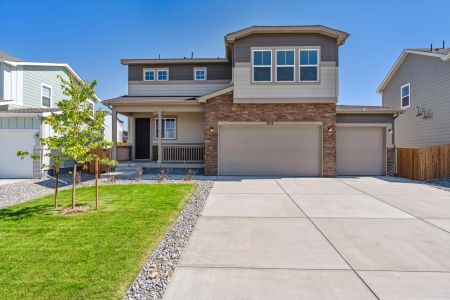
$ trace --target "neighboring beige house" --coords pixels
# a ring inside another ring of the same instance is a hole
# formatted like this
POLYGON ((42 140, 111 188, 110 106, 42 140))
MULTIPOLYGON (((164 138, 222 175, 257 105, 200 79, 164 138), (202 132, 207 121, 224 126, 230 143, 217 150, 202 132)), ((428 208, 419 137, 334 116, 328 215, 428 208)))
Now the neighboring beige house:
POLYGON ((398 117, 395 121, 395 140, 398 147, 425 147, 450 143, 450 48, 432 48, 422 49, 408 49, 404 50, 382 83, 377 92, 382 93, 383 105, 393 107, 405 109, 405 113, 398 117))
MULTIPOLYGON (((60 63, 26 62, 0 51, 0 178, 39 178, 47 168, 42 168, 43 164, 49 165, 48 158, 44 156, 46 150, 41 147, 39 138, 53 135, 52 129, 42 121, 52 113, 58 111, 56 104, 64 97, 59 76, 67 80, 70 74, 79 80, 82 80, 68 64, 60 63), (22 160, 18 158, 16 154, 20 150, 27 151, 41 156, 41 160, 32 161, 29 157, 22 160)), ((96 109, 94 103, 101 100, 96 96, 91 100, 92 110, 96 109)), ((69 167, 73 164, 67 161, 62 167, 69 167)))
MULTIPOLYGON (((339 88, 339 47, 349 38, 347 33, 323 26, 254 26, 225 35, 225 58, 163 59, 122 59, 121 63, 128 66, 128 95, 102 101, 112 109, 114 119, 119 113, 128 117, 128 141, 132 148, 132 162, 126 163, 147 167, 203 167, 206 175, 323 176, 348 175, 383 175, 393 172, 394 164, 392 134, 393 118, 402 111, 397 108, 337 105, 339 88)), ((117 140, 117 128, 113 128, 112 139, 117 140)), ((113 150, 113 156, 117 158, 117 152, 113 150)))

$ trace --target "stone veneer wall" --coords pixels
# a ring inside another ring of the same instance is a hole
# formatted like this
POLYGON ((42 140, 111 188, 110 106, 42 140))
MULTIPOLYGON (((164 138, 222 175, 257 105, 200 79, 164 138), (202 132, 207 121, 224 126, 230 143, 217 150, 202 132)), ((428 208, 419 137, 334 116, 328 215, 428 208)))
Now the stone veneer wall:
POLYGON ((218 122, 222 121, 235 122, 249 121, 260 122, 266 122, 270 121, 277 122, 289 121, 294 122, 323 122, 323 176, 332 177, 336 175, 336 107, 335 103, 304 103, 282 104, 237 104, 233 103, 233 93, 231 92, 207 100, 205 107, 205 175, 217 175, 218 169, 218 122), (332 131, 327 130, 331 127, 332 131))
POLYGON ((387 150, 387 175, 392 176, 396 175, 395 172, 395 154, 396 156, 395 148, 391 147, 388 147, 387 150))

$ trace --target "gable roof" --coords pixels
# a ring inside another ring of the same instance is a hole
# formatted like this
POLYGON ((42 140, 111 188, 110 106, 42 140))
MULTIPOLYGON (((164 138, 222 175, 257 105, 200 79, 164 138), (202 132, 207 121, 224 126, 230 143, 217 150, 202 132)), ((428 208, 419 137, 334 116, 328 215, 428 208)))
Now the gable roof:
POLYGON ((13 61, 17 62, 24 61, 7 53, 2 51, 0 51, 0 59, 6 60, 9 61, 13 61))
POLYGON ((432 49, 433 50, 422 48, 413 48, 411 49, 404 49, 386 76, 377 90, 378 93, 382 93, 403 62, 409 54, 421 55, 439 58, 443 61, 450 61, 450 48, 432 49))
MULTIPOLYGON (((19 59, 15 58, 18 60, 12 60, 6 59, 1 56, 0 57, 0 62, 2 62, 15 67, 16 66, 43 66, 56 67, 60 67, 64 68, 73 76, 79 81, 83 80, 82 79, 71 67, 69 64, 65 63, 59 63, 37 62, 31 62, 23 61, 19 59)), ((100 98, 95 94, 94 93, 94 97, 96 101, 101 102, 100 98)), ((15 57, 9 56, 10 58, 14 58, 15 57)))
POLYGON ((258 33, 317 33, 332 37, 337 39, 337 44, 342 45, 349 36, 349 34, 345 32, 328 27, 320 25, 303 25, 299 26, 253 26, 234 32, 230 33, 225 36, 225 43, 233 43, 237 39, 253 34, 258 33))

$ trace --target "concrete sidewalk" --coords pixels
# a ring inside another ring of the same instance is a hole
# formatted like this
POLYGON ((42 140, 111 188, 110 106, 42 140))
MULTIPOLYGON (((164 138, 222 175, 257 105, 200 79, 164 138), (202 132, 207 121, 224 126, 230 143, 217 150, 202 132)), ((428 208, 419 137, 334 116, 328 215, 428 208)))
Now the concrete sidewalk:
POLYGON ((228 177, 218 177, 165 295, 166 299, 450 299, 450 193, 427 186, 390 178, 292 178, 268 179, 228 177))

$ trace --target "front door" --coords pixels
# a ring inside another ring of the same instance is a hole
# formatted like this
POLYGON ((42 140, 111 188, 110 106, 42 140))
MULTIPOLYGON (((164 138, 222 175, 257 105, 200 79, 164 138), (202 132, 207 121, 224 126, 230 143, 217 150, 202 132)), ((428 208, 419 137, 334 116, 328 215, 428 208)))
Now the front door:
POLYGON ((150 159, 150 118, 135 118, 135 130, 136 134, 135 139, 135 149, 136 147, 135 158, 138 159, 150 159))

